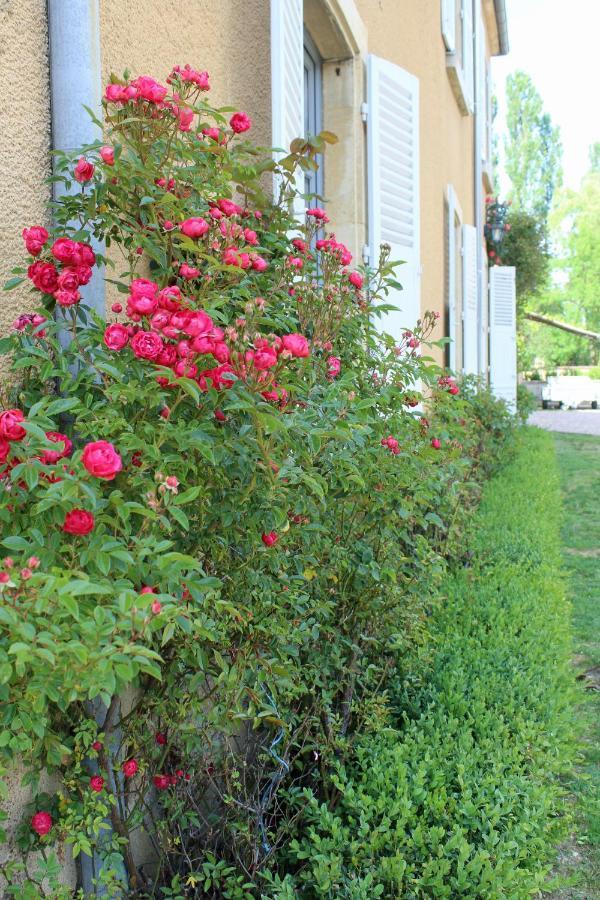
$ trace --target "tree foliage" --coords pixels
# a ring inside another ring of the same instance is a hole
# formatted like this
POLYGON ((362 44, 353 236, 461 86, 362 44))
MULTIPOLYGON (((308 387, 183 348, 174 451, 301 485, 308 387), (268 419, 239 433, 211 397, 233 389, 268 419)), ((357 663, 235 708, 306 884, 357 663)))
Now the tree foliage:
POLYGON ((506 83, 507 120, 507 134, 504 141, 504 167, 511 184, 509 195, 516 207, 546 220, 550 209, 555 191, 562 182, 562 171, 561 167, 562 151, 559 128, 553 125, 548 113, 544 112, 542 100, 529 75, 520 70, 508 76, 506 83))

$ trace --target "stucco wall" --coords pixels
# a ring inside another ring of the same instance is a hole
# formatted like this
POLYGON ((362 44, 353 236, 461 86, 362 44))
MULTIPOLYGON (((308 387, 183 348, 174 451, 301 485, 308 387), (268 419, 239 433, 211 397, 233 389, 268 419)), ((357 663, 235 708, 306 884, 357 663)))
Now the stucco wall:
POLYGON ((452 184, 458 197, 465 224, 474 224, 473 145, 473 117, 461 115, 446 70, 446 55, 441 33, 439 3, 425 0, 356 0, 359 11, 368 30, 369 51, 398 65, 419 78, 420 86, 421 253, 422 270, 421 289, 421 308, 439 311, 442 315, 435 337, 443 336, 442 328, 444 303, 444 193, 448 184, 452 184))
POLYGON ((211 101, 217 104, 234 106, 247 112, 253 120, 253 128, 249 135, 258 143, 269 144, 271 135, 270 56, 268 51, 270 23, 269 0, 245 0, 241 2, 226 2, 222 0, 146 0, 100 0, 100 17, 103 79, 107 81, 111 72, 121 74, 126 67, 133 74, 148 74, 164 80, 174 64, 190 63, 194 67, 208 70, 211 77, 211 101))
MULTIPOLYGON (((0 134, 0 285, 6 281, 13 267, 24 263, 25 258, 21 232, 24 225, 49 224, 45 208, 50 192, 43 180, 49 175, 50 120, 48 74, 46 0, 0 0, 0 120, 2 124, 0 134)), ((33 298, 25 286, 10 293, 0 294, 0 334, 6 335, 17 314, 32 307, 33 298)), ((0 359, 0 379, 5 370, 0 359)))

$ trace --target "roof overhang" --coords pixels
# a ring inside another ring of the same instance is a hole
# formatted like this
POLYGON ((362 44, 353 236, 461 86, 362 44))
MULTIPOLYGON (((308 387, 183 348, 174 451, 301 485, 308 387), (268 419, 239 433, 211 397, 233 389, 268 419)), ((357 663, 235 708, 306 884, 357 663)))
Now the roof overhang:
POLYGON ((509 51, 508 26, 505 0, 494 0, 494 8, 498 34, 499 52, 497 55, 506 55, 509 51))
POLYGON ((489 41, 489 51, 492 56, 506 55, 509 51, 509 47, 507 23, 506 0, 483 0, 483 10, 485 23, 489 41))

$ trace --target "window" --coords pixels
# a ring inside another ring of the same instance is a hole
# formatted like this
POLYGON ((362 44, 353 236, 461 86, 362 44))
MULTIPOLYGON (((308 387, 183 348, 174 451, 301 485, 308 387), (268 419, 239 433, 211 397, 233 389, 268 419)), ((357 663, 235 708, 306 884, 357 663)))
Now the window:
POLYGON ((465 116, 474 112, 473 17, 473 0, 441 0, 442 34, 446 48, 446 61, 448 74, 460 109, 465 116))
MULTIPOLYGON (((305 28, 304 35, 304 132, 306 136, 317 136, 323 129, 323 111, 322 66, 322 59, 309 33, 305 28)), ((324 185, 323 157, 320 153, 316 159, 318 166, 317 171, 305 172, 305 192, 323 197, 324 193, 324 185)))

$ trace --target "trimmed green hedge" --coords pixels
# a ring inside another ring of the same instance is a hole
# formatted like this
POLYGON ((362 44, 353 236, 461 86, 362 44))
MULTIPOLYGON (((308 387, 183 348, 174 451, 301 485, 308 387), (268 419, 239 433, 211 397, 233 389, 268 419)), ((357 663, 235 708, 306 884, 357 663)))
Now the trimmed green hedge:
POLYGON ((556 843, 565 829, 557 775, 568 766, 570 752, 568 735, 571 698, 569 607, 565 599, 559 553, 560 495, 552 439, 542 432, 524 430, 514 458, 488 486, 466 542, 468 564, 455 571, 447 584, 447 601, 434 615, 431 658, 420 685, 403 692, 404 705, 397 715, 397 727, 362 739, 353 766, 340 767, 332 779, 340 797, 333 810, 305 791, 304 827, 286 851, 285 869, 288 873, 274 890, 277 897, 333 898, 414 897, 525 898, 544 882, 556 843))

